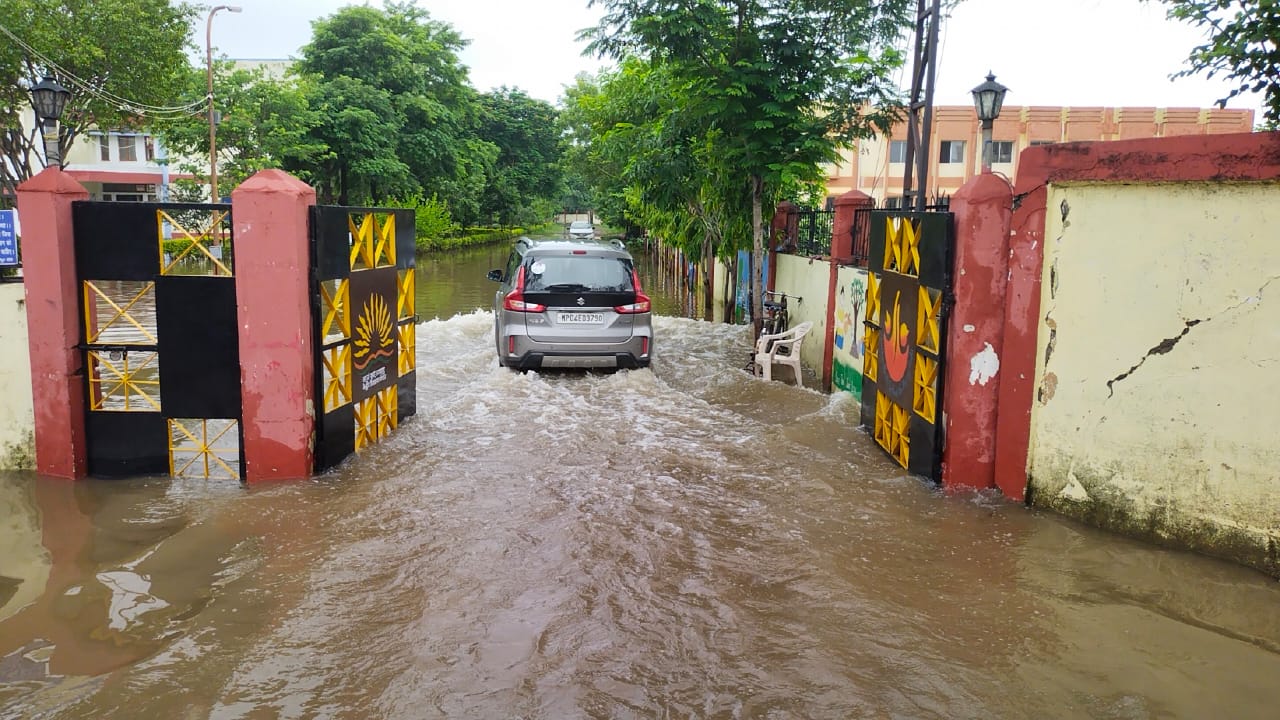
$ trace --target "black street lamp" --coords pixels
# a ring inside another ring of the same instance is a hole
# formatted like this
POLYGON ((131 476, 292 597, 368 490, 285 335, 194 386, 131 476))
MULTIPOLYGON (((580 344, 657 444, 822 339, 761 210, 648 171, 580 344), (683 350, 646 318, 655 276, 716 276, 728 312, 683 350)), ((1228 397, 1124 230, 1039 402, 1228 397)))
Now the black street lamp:
POLYGON ((46 166, 61 165, 57 126, 66 104, 71 95, 70 91, 60 85, 50 76, 46 76, 42 81, 31 88, 32 107, 40 124, 45 147, 46 159, 46 166))
POLYGON ((974 103, 978 118, 981 122, 983 146, 982 151, 982 169, 984 173, 990 171, 993 121, 1000 115, 1005 95, 1008 88, 996 82, 994 74, 989 72, 984 83, 972 89, 974 103))

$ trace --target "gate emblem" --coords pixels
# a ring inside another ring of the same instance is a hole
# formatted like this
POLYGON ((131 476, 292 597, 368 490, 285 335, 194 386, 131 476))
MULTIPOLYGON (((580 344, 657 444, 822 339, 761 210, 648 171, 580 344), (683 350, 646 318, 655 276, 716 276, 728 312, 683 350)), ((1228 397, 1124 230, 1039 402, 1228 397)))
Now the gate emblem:
POLYGON ((383 357, 392 357, 395 353, 392 322, 388 306, 381 295, 372 295, 365 304, 357 320, 356 337, 353 342, 357 349, 354 353, 353 364, 357 370, 363 370, 372 362, 383 357))

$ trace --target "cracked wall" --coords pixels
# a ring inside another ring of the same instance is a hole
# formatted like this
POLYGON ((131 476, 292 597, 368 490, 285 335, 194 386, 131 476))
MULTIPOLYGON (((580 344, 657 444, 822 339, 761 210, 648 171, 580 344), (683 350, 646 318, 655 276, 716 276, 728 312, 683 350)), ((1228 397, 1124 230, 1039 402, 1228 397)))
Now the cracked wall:
POLYGON ((1030 502, 1109 529, 1242 562, 1280 577, 1280 447, 1274 440, 1280 417, 1275 388, 1280 387, 1280 253, 1276 252, 1276 228, 1280 226, 1280 185, 1273 183, 1188 183, 1180 184, 1068 184, 1049 187, 1036 375, 1028 465, 1030 502))
POLYGON ((21 283, 0 283, 0 399, 0 469, 29 469, 34 467, 34 415, 24 287, 21 283))

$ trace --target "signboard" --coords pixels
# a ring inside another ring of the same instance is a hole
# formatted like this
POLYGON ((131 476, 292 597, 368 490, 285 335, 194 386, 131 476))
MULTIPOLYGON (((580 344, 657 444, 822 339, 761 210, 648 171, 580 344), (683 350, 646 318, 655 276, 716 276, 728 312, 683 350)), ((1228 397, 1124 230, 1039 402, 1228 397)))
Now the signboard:
POLYGON ((394 386, 398 378, 398 345, 396 336, 397 270, 393 267, 353 271, 350 277, 350 295, 352 315, 352 399, 357 403, 387 387, 394 386))
POLYGON ((0 210, 0 266, 15 266, 19 264, 18 244, 16 226, 16 210, 0 210))

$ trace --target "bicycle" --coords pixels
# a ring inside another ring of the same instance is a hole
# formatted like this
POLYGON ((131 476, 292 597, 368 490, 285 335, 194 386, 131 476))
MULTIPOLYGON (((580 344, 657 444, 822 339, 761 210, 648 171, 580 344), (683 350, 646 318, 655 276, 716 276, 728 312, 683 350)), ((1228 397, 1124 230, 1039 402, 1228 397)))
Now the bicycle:
MULTIPOLYGON (((789 296, 784 293, 772 291, 766 291, 762 311, 763 319, 761 335, 775 335, 783 333, 789 329, 788 298, 793 299, 800 303, 803 299, 798 296, 789 296), (779 298, 777 301, 769 300, 770 295, 779 298)), ((753 343, 750 353, 750 358, 744 369, 754 374, 755 370, 755 344, 753 343)), ((766 352, 772 349, 772 340, 765 348, 766 352)))

